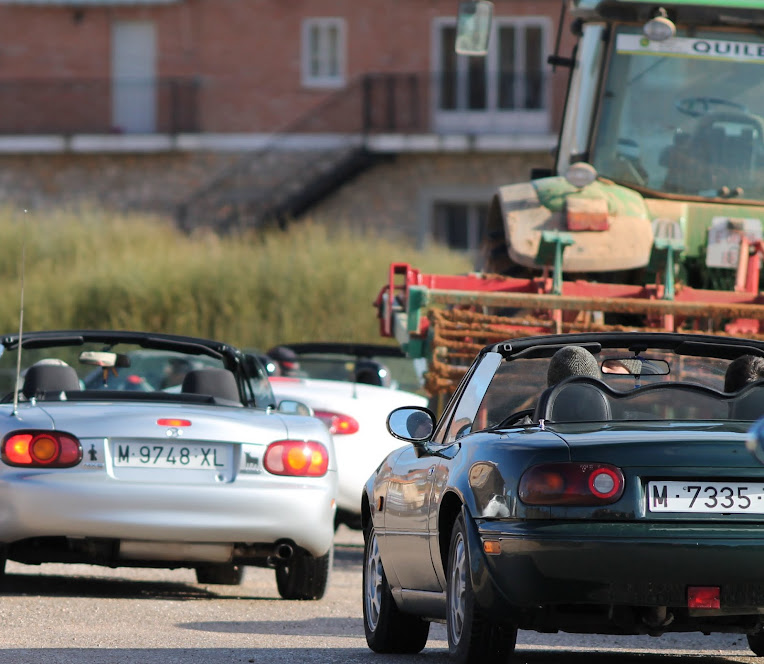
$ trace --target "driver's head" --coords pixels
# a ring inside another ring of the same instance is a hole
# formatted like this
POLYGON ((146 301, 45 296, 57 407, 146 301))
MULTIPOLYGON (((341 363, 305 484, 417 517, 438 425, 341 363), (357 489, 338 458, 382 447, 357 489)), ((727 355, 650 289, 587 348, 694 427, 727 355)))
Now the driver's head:
POLYGON ((567 346, 558 350, 551 358, 547 374, 547 383, 550 387, 571 376, 587 376, 600 379, 601 375, 597 361, 589 351, 579 346, 567 346))
POLYGON ((725 375, 724 392, 730 392, 737 391, 749 383, 764 379, 764 358, 752 355, 743 355, 732 361, 728 366, 725 375))

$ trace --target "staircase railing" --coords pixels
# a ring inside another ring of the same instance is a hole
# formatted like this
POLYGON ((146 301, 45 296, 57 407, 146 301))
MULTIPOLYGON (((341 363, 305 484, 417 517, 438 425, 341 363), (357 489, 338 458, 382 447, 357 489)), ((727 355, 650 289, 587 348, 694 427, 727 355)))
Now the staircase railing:
MULTIPOLYGON (((263 145, 242 155, 178 205, 176 216, 180 227, 189 231, 199 226, 227 228, 246 219, 246 225, 256 224, 271 210, 293 209, 283 199, 284 191, 299 181, 309 190, 315 183, 310 179, 317 162, 327 165, 336 163, 339 175, 350 159, 364 164, 363 155, 370 135, 377 133, 432 133, 435 106, 445 113, 481 112, 479 108, 462 109, 455 95, 454 74, 430 73, 376 73, 364 74, 267 138, 263 145)), ((524 92, 504 101, 505 105, 500 111, 541 110, 550 106, 551 79, 545 74, 509 74, 499 80, 504 89, 524 92)), ((320 177, 331 178, 324 168, 320 177)), ((472 103, 471 99, 461 103, 472 103)))
POLYGON ((179 226, 188 231, 199 226, 210 226, 222 229, 240 223, 245 215, 250 224, 256 221, 255 207, 264 215, 268 207, 267 198, 275 206, 273 191, 281 191, 289 181, 305 180, 310 171, 309 165, 334 160, 341 167, 345 166, 349 153, 363 151, 368 133, 383 131, 426 131, 427 119, 423 110, 423 82, 430 78, 416 74, 366 74, 351 82, 349 86, 331 95, 306 113, 270 136, 261 147, 242 155, 179 205, 176 214, 179 226), (276 168, 274 154, 286 155, 313 152, 308 162, 294 157, 292 169, 276 168))

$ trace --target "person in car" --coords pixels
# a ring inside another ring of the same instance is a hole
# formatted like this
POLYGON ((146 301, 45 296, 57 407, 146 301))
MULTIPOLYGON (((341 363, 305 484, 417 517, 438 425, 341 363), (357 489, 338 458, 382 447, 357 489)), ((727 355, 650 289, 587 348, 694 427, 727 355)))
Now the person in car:
POLYGON ((601 374, 596 358, 587 350, 579 346, 566 346, 557 350, 550 360, 547 372, 547 387, 552 387, 564 379, 573 376, 589 376, 600 380, 601 374))
MULTIPOLYGON (((557 350, 550 360, 547 371, 547 387, 551 388, 566 378, 573 376, 588 376, 599 379, 602 377, 597 360, 588 350, 579 346, 566 346, 557 350)), ((527 415, 518 421, 518 425, 526 425, 534 423, 533 417, 527 415)))
POLYGON ((742 355, 731 362, 728 366, 725 375, 724 392, 735 392, 743 388, 749 383, 764 379, 764 358, 759 356, 751 355, 742 355))
POLYGON ((277 346, 267 351, 267 355, 278 364, 279 371, 279 375, 289 377, 306 377, 306 375, 301 369, 297 354, 291 349, 285 346, 277 346))

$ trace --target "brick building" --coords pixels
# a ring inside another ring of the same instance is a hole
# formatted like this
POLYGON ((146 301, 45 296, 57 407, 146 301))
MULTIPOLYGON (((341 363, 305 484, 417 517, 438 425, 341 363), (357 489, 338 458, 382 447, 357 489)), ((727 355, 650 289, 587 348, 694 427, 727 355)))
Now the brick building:
MULTIPOLYGON (((496 0, 489 54, 481 59, 454 55, 457 0, 0 0, 0 191, 6 200, 37 206, 90 198, 116 208, 149 209, 175 215, 186 226, 214 223, 222 227, 310 215, 403 232, 422 245, 434 239, 467 249, 476 247, 483 212, 496 185, 527 179, 531 166, 549 167, 565 93, 565 71, 554 72, 545 62, 555 45, 561 0, 496 0)), ((571 53, 568 29, 562 32, 562 54, 571 53)))

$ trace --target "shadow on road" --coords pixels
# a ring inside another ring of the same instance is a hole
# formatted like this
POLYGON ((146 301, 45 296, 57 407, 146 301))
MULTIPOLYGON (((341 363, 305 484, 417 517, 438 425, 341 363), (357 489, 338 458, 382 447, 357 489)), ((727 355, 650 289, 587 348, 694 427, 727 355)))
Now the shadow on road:
MULTIPOLYGON (((168 599, 184 601, 193 600, 273 600, 273 596, 261 596, 236 593, 235 587, 226 586, 218 592, 206 586, 178 582, 92 577, 75 574, 70 576, 58 575, 6 573, 0 582, 0 595, 9 596, 74 597, 139 599, 168 599)), ((354 544, 342 544, 335 547, 334 569, 346 572, 360 572, 362 568, 363 550, 354 544)))
POLYGON ((74 576, 6 574, 0 585, 0 596, 76 597, 83 598, 102 598, 188 601, 211 600, 219 601, 236 600, 279 600, 271 596, 231 594, 231 586, 226 586, 220 594, 206 587, 179 582, 165 582, 74 576))
POLYGON ((303 620, 253 621, 212 621, 181 624, 177 627, 190 630, 223 633, 243 633, 269 635, 302 636, 324 636, 335 637, 364 638, 364 628, 361 619, 344 617, 332 618, 320 617, 303 620))
POLYGON ((30 595, 45 597, 82 597, 101 598, 108 597, 134 599, 174 599, 183 600, 218 599, 218 595, 203 587, 180 583, 113 579, 75 576, 6 574, 0 586, 0 594, 7 596, 17 595, 21 596, 30 595))

